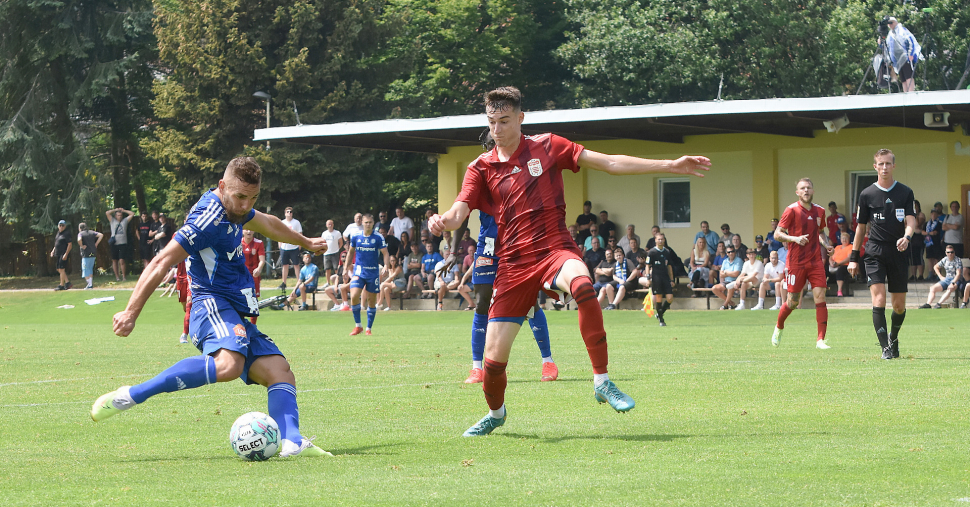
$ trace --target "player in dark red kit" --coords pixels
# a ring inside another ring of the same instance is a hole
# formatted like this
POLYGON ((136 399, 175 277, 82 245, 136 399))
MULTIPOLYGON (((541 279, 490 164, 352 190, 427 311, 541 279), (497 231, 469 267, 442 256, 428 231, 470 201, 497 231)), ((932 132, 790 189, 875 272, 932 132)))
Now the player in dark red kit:
POLYGON ((190 316, 192 304, 190 285, 190 279, 188 275, 186 261, 183 260, 176 265, 176 280, 175 285, 179 301, 182 305, 184 310, 183 331, 180 337, 180 344, 188 343, 190 316))
POLYGON ((616 411, 625 412, 634 408, 634 400, 616 387, 607 374, 608 353, 601 309, 596 299, 589 272, 565 224, 565 204, 562 171, 577 171, 583 166, 616 175, 666 172, 702 176, 711 162, 706 157, 686 156, 676 160, 650 160, 620 155, 604 155, 552 134, 523 136, 520 129, 525 116, 521 109, 521 93, 515 87, 503 87, 486 93, 485 104, 490 134, 497 145, 469 165, 459 195, 451 209, 444 214, 430 216, 429 227, 434 235, 458 228, 473 208, 492 214, 498 225, 496 254, 500 259, 489 316, 486 339, 483 389, 490 412, 465 432, 463 436, 485 436, 506 421, 504 398, 507 385, 506 368, 512 342, 533 305, 538 290, 558 290, 571 293, 578 307, 580 330, 593 366, 595 399, 602 403, 608 402, 616 411))
MULTIPOLYGON (((254 295, 258 300, 260 296, 261 273, 265 265, 265 247, 262 241, 254 237, 254 232, 250 230, 244 229, 241 242, 246 268, 254 278, 254 295)), ((257 316, 252 316, 250 320, 252 324, 256 324, 257 316)))
POLYGON ((825 297, 827 282, 825 270, 821 255, 820 242, 831 252, 832 247, 827 238, 822 232, 825 221, 825 209, 813 203, 814 189, 812 181, 808 178, 803 178, 796 184, 796 195, 800 199, 786 208, 774 233, 774 240, 789 243, 785 277, 788 295, 780 310, 771 341, 774 346, 779 345, 785 321, 792 311, 799 305, 802 292, 807 282, 811 284, 815 304, 818 334, 816 347, 820 349, 830 349, 825 340, 826 336, 828 312, 825 297))

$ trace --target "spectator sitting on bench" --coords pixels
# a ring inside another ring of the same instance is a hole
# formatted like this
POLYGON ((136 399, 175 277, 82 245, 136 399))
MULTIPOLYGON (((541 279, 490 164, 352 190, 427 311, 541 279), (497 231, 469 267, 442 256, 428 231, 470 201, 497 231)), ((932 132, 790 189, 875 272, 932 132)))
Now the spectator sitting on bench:
MULTIPOLYGON (((688 264, 691 270, 688 276, 690 280, 689 286, 693 289, 707 288, 710 275, 710 268, 712 256, 708 247, 706 237, 703 235, 695 236, 695 244, 690 257, 688 264)), ((696 298, 696 293, 692 295, 696 298)))
POLYGON ((713 293, 719 298, 724 301, 720 309, 725 310, 736 308, 732 300, 734 292, 738 288, 737 279, 741 274, 743 263, 739 257, 737 257, 737 252, 734 246, 726 246, 727 259, 724 260, 719 271, 720 279, 720 283, 716 284, 712 289, 713 293))
POLYGON ((308 309, 306 302, 307 294, 316 292, 319 273, 319 269, 316 265, 312 263, 312 254, 308 252, 304 252, 303 257, 303 266, 300 270, 298 283, 288 298, 287 303, 292 304, 298 296, 302 303, 298 310, 303 311, 308 309))
MULTIPOLYGON (((390 256, 387 264, 388 275, 386 280, 380 284, 380 293, 385 304, 383 311, 389 311, 392 294, 403 292, 407 284, 399 258, 395 256, 390 256)), ((379 302, 378 307, 382 306, 379 302)))
POLYGON ((592 286, 597 295, 597 299, 601 305, 605 302, 608 302, 606 309, 611 310, 615 308, 611 302, 615 296, 616 288, 616 284, 613 278, 615 263, 612 250, 604 250, 605 259, 594 269, 594 274, 597 278, 596 283, 592 286))
POLYGON ((748 289, 760 286, 764 271, 764 265, 762 261, 757 259, 757 251, 753 248, 747 250, 747 260, 743 266, 741 275, 738 280, 739 286, 739 296, 740 302, 735 310, 741 310, 745 309, 745 299, 748 289))
POLYGON ((938 302, 932 306, 932 308, 941 308, 941 304, 955 291, 956 291, 963 276, 963 269, 962 260, 956 256, 956 250, 952 244, 947 244, 945 250, 945 257, 934 266, 934 270, 940 281, 932 284, 925 304, 920 306, 921 309, 931 308, 931 304, 935 296, 939 291, 944 290, 938 302))
POLYGON ((847 267, 852 247, 852 240, 849 232, 843 232, 840 236, 840 244, 833 249, 833 253, 829 258, 829 267, 828 265, 829 278, 835 280, 837 285, 837 297, 843 297, 843 293, 845 281, 850 278, 847 267))
POLYGON ((708 287, 712 287, 717 284, 720 279, 720 270, 723 263, 727 258, 726 249, 726 245, 720 241, 716 244, 715 253, 711 262, 708 287))
POLYGON ((770 310, 779 310, 786 292, 784 288, 785 264, 779 261, 778 251, 770 251, 769 256, 769 261, 764 267, 764 271, 762 281, 759 288, 759 303, 751 310, 759 310, 763 309, 764 301, 769 290, 774 290, 776 300, 775 305, 770 308, 770 310))
POLYGON ((612 301, 612 306, 615 309, 628 293, 632 293, 637 290, 638 286, 639 271, 636 264, 629 259, 626 259, 622 247, 615 247, 613 251, 614 255, 614 264, 613 279, 616 284, 616 294, 612 301))

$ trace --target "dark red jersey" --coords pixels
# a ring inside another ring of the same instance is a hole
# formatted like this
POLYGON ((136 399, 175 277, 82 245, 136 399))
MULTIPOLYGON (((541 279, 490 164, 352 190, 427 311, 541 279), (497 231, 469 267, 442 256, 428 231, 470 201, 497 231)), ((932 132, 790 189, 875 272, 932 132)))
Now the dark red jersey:
POLYGON ((565 204, 562 170, 579 171, 578 158, 585 147, 553 134, 543 134, 536 136, 523 136, 516 151, 506 163, 498 160, 497 148, 483 154, 469 165, 457 201, 466 202, 473 209, 478 209, 490 214, 495 218, 498 228, 496 255, 510 264, 533 263, 546 257, 554 251, 567 250, 579 253, 576 243, 569 234, 565 220, 565 204))
POLYGON ((188 279, 187 268, 184 260, 176 265, 176 283, 187 283, 188 279))
POLYGON ((254 238, 252 242, 248 244, 245 241, 241 242, 245 261, 245 265, 250 274, 259 266, 259 256, 265 256, 265 250, 264 243, 260 240, 254 238))
POLYGON ((787 234, 791 236, 798 236, 807 235, 808 241, 804 246, 793 242, 787 244, 789 251, 786 262, 786 266, 792 268, 806 268, 814 263, 821 263, 821 256, 819 238, 819 232, 824 222, 825 209, 814 203, 806 210, 799 202, 795 202, 786 208, 779 222, 778 226, 787 230, 787 234))

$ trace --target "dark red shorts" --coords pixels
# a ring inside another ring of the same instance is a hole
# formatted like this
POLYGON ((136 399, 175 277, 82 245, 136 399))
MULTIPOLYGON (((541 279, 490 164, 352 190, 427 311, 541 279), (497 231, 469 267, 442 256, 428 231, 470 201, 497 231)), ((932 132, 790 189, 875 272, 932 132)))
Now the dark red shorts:
POLYGON ((820 262, 804 267, 786 267, 786 273, 785 278, 788 292, 793 293, 799 293, 805 286, 806 282, 810 283, 813 288, 827 288, 827 280, 825 272, 820 262))
POLYGON ((554 279, 565 262, 570 259, 575 259, 582 262, 582 258, 577 253, 566 250, 552 251, 546 258, 535 263, 509 264, 500 259, 498 270, 493 287, 493 295, 489 311, 489 318, 515 318, 528 316, 529 310, 536 304, 538 292, 544 289, 547 283, 550 289, 556 290, 553 284, 554 279))

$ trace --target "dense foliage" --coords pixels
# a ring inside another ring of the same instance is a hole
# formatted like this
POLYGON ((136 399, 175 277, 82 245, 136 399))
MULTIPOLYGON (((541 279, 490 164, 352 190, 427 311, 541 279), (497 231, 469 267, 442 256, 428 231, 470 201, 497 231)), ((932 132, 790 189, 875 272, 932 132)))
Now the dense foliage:
POLYGON ((228 159, 245 153, 258 158, 266 173, 259 208, 279 213, 283 206, 294 206, 310 231, 322 229, 326 217, 345 224, 355 212, 404 205, 415 214, 436 202, 436 168, 427 155, 275 144, 269 150, 252 140, 253 129, 265 126, 264 102, 252 95, 258 90, 271 94, 272 126, 461 114, 479 112, 482 92, 507 83, 524 90, 527 110, 715 99, 723 78, 722 99, 820 96, 878 92, 872 79, 861 80, 876 47, 876 21, 893 14, 923 42, 926 60, 917 71, 918 89, 953 89, 966 69, 970 15, 961 0, 655 0, 210 0, 5 0, 0 3, 0 179, 3 191, 0 213, 17 238, 51 230, 59 217, 94 218, 113 206, 159 209, 182 216, 203 187, 214 185, 228 159))

